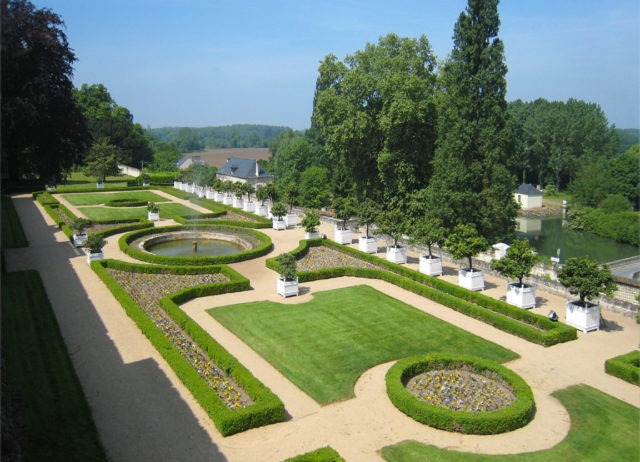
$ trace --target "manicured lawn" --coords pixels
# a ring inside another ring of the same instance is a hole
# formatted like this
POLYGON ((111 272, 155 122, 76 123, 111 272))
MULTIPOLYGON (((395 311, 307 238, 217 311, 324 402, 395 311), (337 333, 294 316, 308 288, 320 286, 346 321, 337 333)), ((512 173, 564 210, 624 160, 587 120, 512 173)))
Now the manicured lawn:
POLYGON ((149 191, 121 191, 123 192, 103 193, 88 193, 66 194, 61 196, 72 204, 78 206, 103 204, 109 200, 129 198, 142 201, 167 202, 171 200, 149 191))
MULTIPOLYGON (((126 219, 147 218, 147 207, 126 207, 112 208, 106 207, 79 207, 78 210, 82 212, 88 219, 93 220, 126 219)), ((198 215, 197 211, 181 204, 171 203, 158 204, 161 218, 172 218, 177 216, 194 215, 198 215)))
POLYGON ((1 246, 4 248, 18 248, 27 247, 28 245, 23 229, 11 198, 7 195, 2 195, 1 204, 2 211, 1 214, 1 234, 1 246))
POLYGON ((287 459, 283 462, 344 462, 344 460, 339 454, 339 453, 332 448, 327 446, 314 451, 310 452, 297 456, 287 459))
MULTIPOLYGON (((91 188, 95 188, 96 184, 96 179, 92 177, 89 177, 80 172, 73 172, 67 180, 62 184, 55 185, 58 192, 65 191, 71 191, 91 188)), ((123 187, 127 187, 127 180, 134 180, 134 177, 120 175, 105 178, 105 188, 123 187)))
POLYGON ((472 354, 500 362, 516 358, 516 354, 496 344, 489 342, 423 312, 367 286, 355 287, 314 293, 314 300, 303 304, 287 305, 266 301, 228 306, 209 310, 210 314, 242 339, 299 387, 321 404, 354 396, 353 385, 362 373, 375 365, 412 355, 429 352, 460 353, 472 354))
POLYGON ((385 459, 391 462, 446 461, 474 462, 481 461, 545 462, 590 461, 637 461, 639 456, 639 409, 598 390, 585 385, 579 385, 555 392, 553 395, 560 400, 570 413, 571 427, 569 434, 563 441, 551 449, 530 453, 500 456, 493 456, 450 451, 411 441, 383 448, 381 453, 385 459))
POLYGON ((107 459, 98 437, 91 413, 60 333, 57 323, 38 273, 34 270, 2 274, 1 344, 2 350, 3 411, 10 409, 6 422, 3 415, 3 460, 17 460, 16 447, 20 448, 22 460, 73 461, 103 461, 107 459))

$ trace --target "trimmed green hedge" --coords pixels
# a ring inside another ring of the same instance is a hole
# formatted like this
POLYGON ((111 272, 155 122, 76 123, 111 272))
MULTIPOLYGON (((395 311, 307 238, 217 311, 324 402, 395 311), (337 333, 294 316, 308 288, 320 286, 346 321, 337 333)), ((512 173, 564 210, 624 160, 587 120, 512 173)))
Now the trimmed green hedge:
POLYGON ((105 201, 104 205, 111 207, 137 207, 146 206, 148 203, 148 201, 144 201, 131 198, 127 199, 128 198, 117 199, 109 200, 105 201))
POLYGON ((224 220, 224 217, 220 220, 213 220, 207 221, 207 224, 228 224, 233 226, 260 229, 270 228, 272 224, 271 220, 267 218, 259 216, 249 212, 223 204, 211 201, 210 199, 201 199, 196 197, 192 197, 188 199, 193 203, 209 209, 215 212, 221 211, 225 212, 230 211, 240 215, 245 216, 254 221, 248 222, 244 221, 224 220))
POLYGON ((134 264, 113 260, 100 260, 92 262, 91 267, 104 282, 128 314, 167 362, 210 417, 222 435, 226 436, 261 426, 283 421, 285 417, 284 405, 278 397, 257 379, 236 359, 176 305, 196 297, 239 291, 250 290, 249 280, 230 268, 225 266, 176 267, 134 264), (230 282, 211 284, 184 289, 160 300, 160 303, 168 314, 210 358, 221 369, 241 386, 255 403, 245 408, 229 410, 218 396, 198 374, 194 368, 171 343, 127 293, 107 272, 106 268, 145 273, 167 273, 184 274, 221 273, 229 277, 230 282))
POLYGON ((339 454, 339 453, 332 448, 328 446, 303 454, 287 459, 282 462, 344 462, 344 460, 339 454))
POLYGON ((2 231, 1 235, 2 243, 2 248, 21 248, 28 247, 28 242, 24 233, 24 231, 15 207, 10 196, 3 194, 1 199, 2 209, 1 213, 2 217, 1 224, 2 231))
MULTIPOLYGON (((560 322, 554 322, 545 317, 518 308, 501 301, 466 289, 434 277, 428 276, 416 271, 326 239, 301 240, 299 247, 291 252, 297 257, 303 256, 309 246, 326 246, 381 267, 377 269, 343 267, 298 273, 299 282, 304 282, 335 277, 349 276, 380 279, 423 296, 505 331, 541 345, 548 346, 576 339, 578 334, 576 329, 560 322)), ((279 272, 279 264, 275 258, 269 258, 266 263, 269 268, 279 272)))
POLYGON ((147 229, 137 232, 127 234, 121 237, 119 241, 119 246, 121 251, 135 259, 152 263, 168 265, 195 265, 199 266, 204 265, 232 263, 256 258, 265 255, 271 251, 272 247, 272 242, 268 235, 249 229, 225 225, 212 226, 208 225, 172 226, 147 229), (176 257, 156 255, 132 248, 129 244, 139 238, 151 234, 175 231, 208 231, 206 230, 219 231, 228 231, 249 234, 263 243, 256 248, 230 255, 226 255, 211 257, 176 257))
POLYGON ((640 371, 640 351, 634 350, 632 352, 609 359, 605 361, 605 372, 640 387, 640 379, 639 375, 640 371))
POLYGON ((496 434, 511 431, 524 426, 532 419, 535 408, 533 394, 530 388, 524 380, 512 371, 497 363, 472 356, 463 356, 439 355, 412 356, 399 361, 389 370, 386 376, 387 393, 395 406, 413 419, 436 428, 470 434, 496 434), (406 389, 406 385, 410 379, 424 372, 443 369, 447 370, 463 368, 463 366, 480 375, 497 374, 511 387, 516 399, 511 405, 499 410, 483 412, 456 411, 422 401, 406 389))

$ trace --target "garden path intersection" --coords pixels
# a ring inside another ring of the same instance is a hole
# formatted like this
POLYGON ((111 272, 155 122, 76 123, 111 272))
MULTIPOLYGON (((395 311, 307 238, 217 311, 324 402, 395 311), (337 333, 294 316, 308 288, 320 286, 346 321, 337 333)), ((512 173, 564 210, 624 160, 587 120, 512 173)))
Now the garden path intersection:
MULTIPOLYGON (((295 249, 305 233, 300 227, 286 231, 260 230, 273 239, 274 250, 265 257, 228 265, 250 280, 252 290, 198 298, 181 305, 182 309, 208 332, 284 402, 288 420, 223 438, 207 415, 86 262, 84 251, 76 250, 30 194, 12 197, 30 245, 24 249, 5 249, 7 271, 38 269, 93 415, 102 442, 111 460, 118 461, 255 461, 278 461, 325 446, 331 446, 348 461, 382 460, 378 452, 382 447, 409 439, 461 451, 494 454, 530 452, 552 447, 564 439, 570 428, 569 414, 551 392, 582 382, 638 407, 640 398, 637 387, 604 373, 604 360, 632 351, 638 346, 638 328, 633 319, 604 311, 610 329, 584 334, 578 331, 578 339, 546 348, 521 339, 384 281, 349 277, 322 280, 301 284, 302 296, 283 299, 275 291, 276 273, 265 267, 265 259, 295 249), (395 408, 387 397, 384 377, 393 362, 381 364, 364 372, 355 385, 355 398, 320 406, 230 331, 217 322, 206 310, 231 304, 267 300, 288 304, 309 302, 316 292, 365 284, 390 296, 519 354, 520 358, 503 364, 521 376, 532 388, 536 403, 536 416, 530 424, 513 432, 492 436, 464 435, 434 429, 414 421, 395 408)), ((552 308, 563 318, 566 299, 540 292, 541 305, 533 311, 544 315, 552 308)), ((119 234, 108 238, 104 257, 128 261, 135 261, 120 252, 118 245, 119 234)), ((499 298, 506 293, 506 281, 487 275, 487 295, 499 298)), ((209 211, 159 191, 153 192, 204 213, 209 211)), ((447 267, 443 279, 456 282, 454 267, 447 267)), ((410 253, 409 267, 417 270, 417 255, 410 253)), ((333 230, 322 224, 319 232, 332 236, 333 230)), ((74 214, 78 210, 56 195, 74 214)), ((173 224, 171 220, 162 220, 157 226, 173 224)))

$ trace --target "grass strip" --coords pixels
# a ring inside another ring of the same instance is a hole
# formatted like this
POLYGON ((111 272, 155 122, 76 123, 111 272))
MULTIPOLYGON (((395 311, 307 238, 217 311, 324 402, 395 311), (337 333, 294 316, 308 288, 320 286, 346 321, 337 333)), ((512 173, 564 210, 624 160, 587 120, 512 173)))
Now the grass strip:
POLYGON ((490 455, 467 453, 443 449, 413 441, 404 442, 396 445, 383 448, 381 454, 389 462, 437 461, 466 462, 494 461, 517 462, 616 461, 637 461, 639 452, 639 409, 598 390, 585 385, 577 385, 552 393, 567 409, 570 415, 571 425, 569 433, 565 439, 551 449, 529 453, 505 455, 490 455))
POLYGON ((141 191, 133 189, 128 191, 107 193, 92 193, 64 194, 62 197, 73 205, 78 206, 96 205, 105 204, 104 202, 125 199, 130 199, 143 202, 165 202, 169 200, 165 197, 154 193, 150 191, 141 191))
MULTIPOLYGON (((84 214, 89 220, 104 220, 127 219, 147 219, 147 207, 116 208, 94 207, 79 207, 78 210, 84 214)), ((200 212, 181 204, 175 203, 162 203, 158 205, 161 218, 171 218, 189 215, 196 215, 200 212)))
POLYGON ((367 286, 356 286, 347 288, 314 293, 313 300, 300 304, 282 304, 264 301, 215 308, 207 311, 218 321, 229 329, 315 400, 322 404, 354 396, 354 385, 363 372, 379 364, 412 355, 428 352, 472 354, 498 362, 503 362, 519 357, 514 352, 474 335, 367 286))
POLYGON ((2 195, 1 204, 2 208, 1 217, 1 226, 2 240, 1 244, 2 248, 23 248, 28 246, 28 242, 25 235, 14 205, 9 195, 2 195))
POLYGON ((2 361, 3 459, 11 460, 11 456, 5 451, 20 450, 24 460, 71 461, 107 461, 106 456, 101 444, 88 406, 80 384, 67 351, 49 301, 37 270, 2 274, 2 361), (11 438, 5 438, 6 433, 12 433, 11 438), (4 420, 6 416, 11 423, 4 420))
POLYGON ((344 459, 340 456, 338 452, 331 447, 327 446, 308 453, 303 454, 287 459, 283 462, 344 462, 344 459))

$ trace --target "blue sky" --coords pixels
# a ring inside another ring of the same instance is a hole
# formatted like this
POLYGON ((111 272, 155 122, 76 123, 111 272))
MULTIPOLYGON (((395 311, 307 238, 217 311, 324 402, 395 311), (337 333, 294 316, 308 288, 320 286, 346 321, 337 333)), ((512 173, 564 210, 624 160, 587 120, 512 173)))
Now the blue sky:
MULTIPOLYGON (((142 126, 214 126, 242 123, 281 125, 301 129, 309 127, 318 63, 331 52, 341 59, 390 32, 411 38, 426 34, 438 59, 444 59, 451 52, 453 27, 467 0, 350 0, 298 1, 157 0, 31 0, 38 7, 46 7, 61 15, 66 25, 67 37, 77 56, 73 83, 104 83, 118 104, 128 107, 142 126)), ((590 0, 502 0, 498 8, 501 20, 500 38, 504 41, 507 66, 507 99, 533 100, 540 97, 552 100, 582 99, 600 104, 611 123, 621 128, 640 128, 640 8, 637 0, 596 1, 590 0)))

